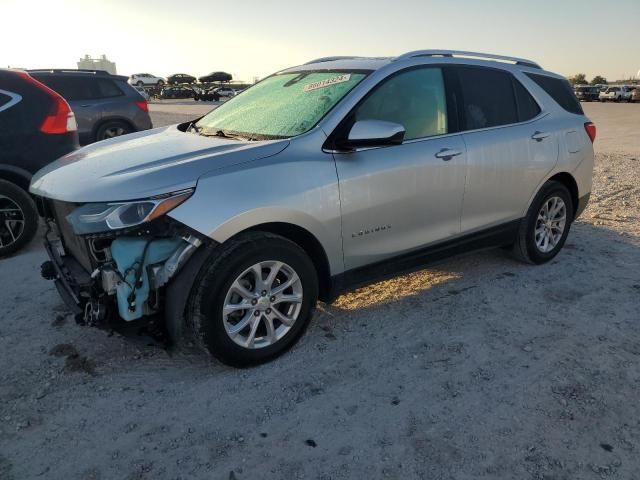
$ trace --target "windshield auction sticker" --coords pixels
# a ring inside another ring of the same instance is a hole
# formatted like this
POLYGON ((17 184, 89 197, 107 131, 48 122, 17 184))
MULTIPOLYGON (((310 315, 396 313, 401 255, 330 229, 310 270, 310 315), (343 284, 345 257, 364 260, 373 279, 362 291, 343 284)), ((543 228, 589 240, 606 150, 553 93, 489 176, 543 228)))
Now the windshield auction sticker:
POLYGON ((310 83, 304 86, 303 89, 304 92, 307 92, 326 87, 340 83, 348 82, 350 80, 351 74, 344 74, 317 82, 310 83))

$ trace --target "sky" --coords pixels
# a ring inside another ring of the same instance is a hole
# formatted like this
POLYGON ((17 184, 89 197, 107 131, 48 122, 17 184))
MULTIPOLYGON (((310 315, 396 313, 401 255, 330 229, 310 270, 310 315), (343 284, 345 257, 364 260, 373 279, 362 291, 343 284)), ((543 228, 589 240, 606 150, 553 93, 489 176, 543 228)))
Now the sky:
POLYGON ((568 76, 584 72, 589 80, 598 73, 611 80, 635 76, 640 68, 640 0, 618 0, 611 4, 602 1, 546 0, 396 0, 392 2, 353 0, 296 1, 292 0, 248 0, 215 2, 208 0, 0 0, 0 16, 3 20, 0 30, 0 67, 43 68, 76 68, 76 61, 86 54, 96 57, 103 54, 116 63, 118 73, 126 75, 143 72, 165 77, 173 73, 187 73, 197 76, 220 70, 232 73, 235 79, 249 81, 318 57, 336 55, 393 56, 415 49, 455 49, 518 56, 537 61, 546 69, 568 76))

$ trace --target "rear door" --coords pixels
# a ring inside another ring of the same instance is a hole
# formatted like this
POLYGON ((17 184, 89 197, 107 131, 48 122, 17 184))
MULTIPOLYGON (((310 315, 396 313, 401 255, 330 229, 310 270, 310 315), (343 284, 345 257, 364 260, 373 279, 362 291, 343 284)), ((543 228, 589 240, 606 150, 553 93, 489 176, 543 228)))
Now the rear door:
POLYGON ((403 144, 378 148, 366 148, 354 152, 334 154, 339 180, 343 233, 344 262, 348 270, 418 249, 423 246, 450 238, 459 233, 466 160, 464 143, 460 134, 451 134, 453 121, 457 117, 449 112, 443 72, 439 67, 420 67, 396 73, 376 87, 348 117, 349 122, 371 119, 388 121, 403 125, 407 131, 403 144), (444 157, 441 151, 448 151, 452 156, 444 157))
POLYGON ((500 69, 466 66, 454 68, 458 77, 463 106, 464 141, 467 149, 466 183, 461 221, 461 232, 467 233, 506 223, 520 218, 536 188, 544 177, 558 162, 558 138, 545 122, 545 116, 536 102, 521 83, 510 73, 500 69))

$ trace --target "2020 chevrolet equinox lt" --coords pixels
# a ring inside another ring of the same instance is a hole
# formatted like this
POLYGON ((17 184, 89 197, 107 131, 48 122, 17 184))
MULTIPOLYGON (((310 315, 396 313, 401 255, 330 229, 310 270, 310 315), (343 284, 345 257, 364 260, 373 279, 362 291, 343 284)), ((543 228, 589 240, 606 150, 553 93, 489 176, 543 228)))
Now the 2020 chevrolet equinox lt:
POLYGON ((115 138, 75 151, 37 173, 30 187, 50 227, 44 243, 52 260, 43 266, 43 275, 55 280, 63 297, 91 323, 137 320, 147 316, 163 316, 169 332, 176 338, 191 334, 200 345, 225 363, 242 366, 264 362, 284 352, 302 335, 318 299, 329 301, 347 288, 419 266, 437 258, 480 247, 509 245, 520 260, 539 265, 555 257, 565 242, 572 222, 586 208, 592 185, 594 126, 585 116, 567 81, 528 60, 477 53, 427 50, 407 53, 395 58, 332 57, 320 59, 273 74, 196 121, 115 138))

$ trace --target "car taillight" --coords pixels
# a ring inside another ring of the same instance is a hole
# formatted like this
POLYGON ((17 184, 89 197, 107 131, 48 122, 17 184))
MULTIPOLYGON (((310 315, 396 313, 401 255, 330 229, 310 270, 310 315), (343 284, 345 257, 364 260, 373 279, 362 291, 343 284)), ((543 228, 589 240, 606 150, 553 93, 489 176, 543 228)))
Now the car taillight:
POLYGON ((591 122, 584 123, 584 127, 591 141, 594 142, 596 137, 596 128, 595 124, 591 122))
POLYGON ((26 81, 30 83, 37 88, 45 92, 52 100, 53 104, 47 116, 44 120, 40 127, 41 132, 47 134, 65 134, 77 131, 77 125, 75 116, 65 99, 56 92, 40 82, 36 80, 25 72, 15 72, 26 81))
POLYGON ((58 95, 54 100, 54 106, 51 110, 50 114, 46 117, 40 128, 40 132, 47 134, 63 134, 72 132, 77 130, 77 125, 74 113, 73 113, 65 100, 58 95))
POLYGON ((148 112, 148 105, 146 100, 142 100, 140 101, 134 101, 135 105, 143 111, 148 112))

